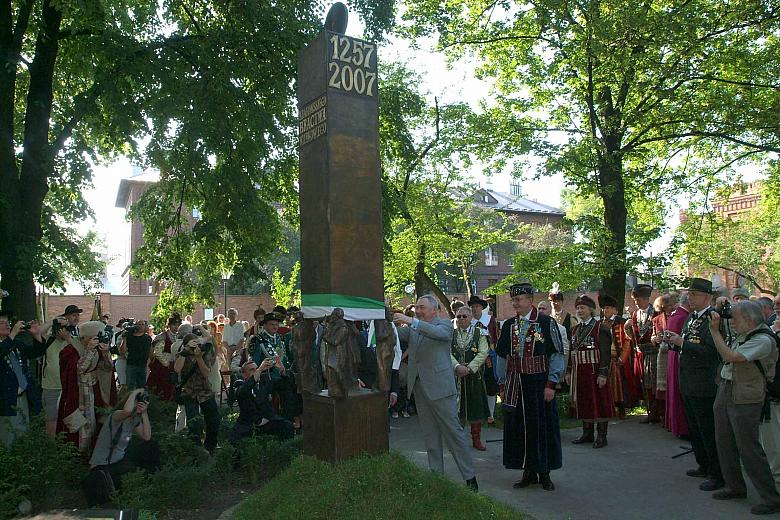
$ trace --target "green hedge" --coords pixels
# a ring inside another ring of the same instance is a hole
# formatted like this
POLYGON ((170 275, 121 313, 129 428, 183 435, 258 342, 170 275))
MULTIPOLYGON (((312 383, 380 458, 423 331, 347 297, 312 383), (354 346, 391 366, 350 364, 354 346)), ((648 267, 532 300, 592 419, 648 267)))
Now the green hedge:
POLYGON ((380 456, 355 458, 336 465, 331 465, 310 457, 300 456, 286 470, 270 481, 259 491, 242 502, 234 512, 233 520, 255 520, 259 518, 271 518, 275 520, 322 519, 363 520, 367 518, 399 520, 403 519, 428 520, 436 518, 507 519, 530 518, 485 496, 470 491, 466 486, 439 475, 421 469, 397 453, 389 453, 380 456))

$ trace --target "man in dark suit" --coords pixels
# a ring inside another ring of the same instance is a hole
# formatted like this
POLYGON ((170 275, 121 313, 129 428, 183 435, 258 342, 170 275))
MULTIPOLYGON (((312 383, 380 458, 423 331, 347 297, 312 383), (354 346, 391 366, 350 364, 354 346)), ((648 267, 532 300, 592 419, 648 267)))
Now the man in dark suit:
POLYGON ((691 313, 685 323, 681 335, 666 330, 668 342, 679 349, 680 390, 683 400, 685 415, 690 428, 691 443, 699 468, 687 472, 688 476, 708 478, 698 487, 706 492, 721 489, 724 485, 717 453, 715 434, 713 406, 717 392, 717 376, 720 360, 713 338, 709 329, 709 314, 713 295, 712 282, 699 278, 692 278, 687 289, 691 313))
POLYGON ((400 313, 394 313, 393 320, 397 327, 400 341, 408 343, 408 394, 414 394, 421 428, 425 439, 429 465, 432 471, 442 473, 444 469, 443 456, 443 443, 446 443, 467 485, 476 491, 478 487, 464 428, 458 419, 457 389, 451 359, 453 328, 451 321, 438 317, 438 302, 432 295, 423 295, 415 304, 415 319, 400 313))

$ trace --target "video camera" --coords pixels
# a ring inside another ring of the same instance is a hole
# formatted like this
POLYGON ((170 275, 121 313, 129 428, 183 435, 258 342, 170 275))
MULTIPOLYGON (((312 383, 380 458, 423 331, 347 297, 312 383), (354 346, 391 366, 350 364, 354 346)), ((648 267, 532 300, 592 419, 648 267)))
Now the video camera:
POLYGON ((140 329, 140 324, 136 323, 135 319, 129 318, 131 319, 126 319, 120 324, 121 330, 121 335, 126 336, 131 335, 137 333, 140 329))

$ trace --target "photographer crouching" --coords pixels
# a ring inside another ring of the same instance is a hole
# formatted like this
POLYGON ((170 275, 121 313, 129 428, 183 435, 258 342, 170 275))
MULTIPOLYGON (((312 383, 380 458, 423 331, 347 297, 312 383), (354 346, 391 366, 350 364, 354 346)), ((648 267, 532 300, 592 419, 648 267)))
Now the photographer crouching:
POLYGON ((271 395, 273 391, 273 382, 268 371, 276 365, 275 358, 265 358, 259 366, 252 360, 247 361, 242 367, 242 373, 243 379, 236 381, 233 385, 240 412, 235 425, 230 435, 231 444, 236 445, 243 439, 257 434, 274 435, 280 440, 290 439, 294 434, 294 426, 292 422, 274 413, 271 401, 271 395))
POLYGON ((740 301, 731 307, 731 318, 733 329, 737 336, 729 346, 724 339, 720 327, 723 317, 716 312, 709 313, 709 326, 716 348, 724 363, 714 409, 717 449, 726 488, 713 494, 713 498, 722 500, 747 498, 747 491, 743 475, 743 467, 763 502, 750 508, 752 514, 770 514, 780 512, 780 498, 764 451, 759 441, 759 430, 766 394, 766 383, 776 377, 775 368, 778 357, 778 338, 765 323, 765 319, 760 305, 752 301, 740 301))
POLYGON ((212 344, 210 335, 205 327, 199 325, 193 328, 193 332, 184 336, 182 340, 182 346, 178 353, 174 366, 174 371, 178 374, 177 397, 177 402, 185 407, 188 429, 196 442, 200 445, 203 431, 203 422, 205 419, 205 440, 202 445, 212 454, 217 445, 217 439, 220 419, 217 405, 212 387, 209 380, 211 367, 215 361, 214 349, 212 344))
POLYGON ((111 493, 120 487, 122 476, 137 469, 143 469, 151 473, 160 467, 160 452, 156 442, 151 441, 151 426, 147 412, 149 397, 144 389, 136 389, 129 393, 122 408, 113 412, 100 432, 93 452, 89 462, 91 470, 83 485, 89 506, 101 505, 109 502, 111 493), (142 442, 130 444, 134 434, 138 436, 142 442))

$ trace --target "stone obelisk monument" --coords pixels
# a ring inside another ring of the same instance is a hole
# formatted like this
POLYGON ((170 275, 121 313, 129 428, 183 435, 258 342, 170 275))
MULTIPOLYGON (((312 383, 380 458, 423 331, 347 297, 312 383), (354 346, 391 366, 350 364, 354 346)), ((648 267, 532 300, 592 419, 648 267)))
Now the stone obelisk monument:
MULTIPOLYGON (((361 389, 356 385, 355 369, 360 360, 354 321, 385 320, 382 245, 382 196, 380 175, 377 55, 375 44, 346 36, 347 8, 337 2, 329 11, 323 30, 313 42, 299 52, 297 94, 299 118, 300 199, 302 323, 299 332, 307 333, 314 328, 313 320, 325 317, 327 326, 321 337, 326 360, 327 392, 310 391, 302 384, 304 411, 304 452, 332 462, 363 453, 376 453, 388 450, 387 393, 361 389)), ((310 343, 295 346, 302 351, 311 347, 310 343)), ((312 334, 299 334, 302 339, 312 334)))
POLYGON ((330 11, 325 28, 311 44, 300 51, 298 62, 298 85, 301 233, 301 274, 302 312, 307 319, 330 315, 335 308, 343 308, 345 320, 384 319, 382 244, 383 237, 380 175, 377 58, 376 44, 343 35, 346 25, 346 7, 338 2, 330 11))

